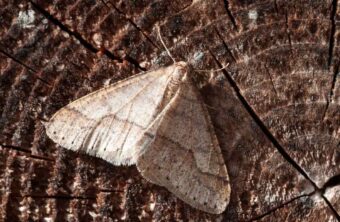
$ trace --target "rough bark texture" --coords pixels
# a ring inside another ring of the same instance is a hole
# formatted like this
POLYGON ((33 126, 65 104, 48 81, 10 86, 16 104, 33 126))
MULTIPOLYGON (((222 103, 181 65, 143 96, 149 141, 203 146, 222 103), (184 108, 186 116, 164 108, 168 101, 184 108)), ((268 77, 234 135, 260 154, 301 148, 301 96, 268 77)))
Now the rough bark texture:
POLYGON ((339 221, 340 207, 340 79, 339 75, 340 49, 340 4, 335 0, 264 1, 258 0, 161 1, 117 0, 84 0, 78 1, 54 0, 0 0, 0 221, 40 221, 44 220, 69 221, 151 221, 191 220, 196 221, 339 221), (191 208, 163 188, 148 183, 140 176, 135 167, 115 167, 102 160, 62 149, 47 138, 41 121, 48 120, 54 112, 71 101, 108 84, 135 74, 143 70, 149 70, 172 63, 157 37, 156 24, 160 26, 164 40, 176 59, 187 61, 197 69, 216 69, 221 66, 230 63, 217 79, 201 91, 210 112, 228 169, 231 181, 231 202, 222 215, 211 215, 191 208))

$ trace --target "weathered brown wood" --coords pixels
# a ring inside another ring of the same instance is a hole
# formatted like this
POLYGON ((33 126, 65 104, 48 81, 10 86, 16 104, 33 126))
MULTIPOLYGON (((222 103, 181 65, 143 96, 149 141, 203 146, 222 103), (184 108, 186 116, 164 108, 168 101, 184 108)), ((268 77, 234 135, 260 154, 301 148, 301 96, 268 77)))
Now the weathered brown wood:
POLYGON ((108 1, 70 1, 58 0, 40 1, 0 0, 0 221, 30 221, 34 220, 79 221, 151 221, 172 221, 176 220, 211 221, 338 221, 340 212, 339 190, 340 180, 340 122, 339 33, 340 7, 338 1, 286 1, 282 0, 264 1, 211 0, 207 1, 108 1), (149 70, 171 63, 157 36, 155 24, 160 25, 162 35, 173 56, 178 60, 188 61, 197 69, 217 69, 220 65, 231 64, 211 84, 204 87, 201 92, 208 107, 226 161, 231 181, 231 202, 222 215, 212 215, 193 209, 162 188, 148 183, 140 176, 135 167, 115 167, 102 160, 62 149, 47 138, 41 121, 48 120, 54 112, 71 101, 108 84, 135 74, 143 70, 149 70))

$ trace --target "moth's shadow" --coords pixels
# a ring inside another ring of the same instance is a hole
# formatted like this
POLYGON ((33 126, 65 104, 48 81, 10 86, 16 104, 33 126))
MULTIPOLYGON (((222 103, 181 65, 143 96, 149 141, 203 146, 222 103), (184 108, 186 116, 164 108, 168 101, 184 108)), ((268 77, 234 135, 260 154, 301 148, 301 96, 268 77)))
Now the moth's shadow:
MULTIPOLYGON (((256 209, 264 209, 273 207, 273 203, 267 202, 265 198, 275 192, 285 192, 285 186, 292 187, 301 182, 289 178, 296 178, 296 173, 280 154, 252 118, 240 100, 238 99, 228 81, 224 77, 208 85, 200 91, 206 104, 219 142, 228 171, 231 184, 231 193, 230 202, 224 216, 232 221, 240 219, 238 212, 246 211, 251 212, 250 215, 256 215, 256 209), (278 175, 287 180, 277 180, 278 175), (267 184, 272 184, 269 188, 267 184)), ((280 204, 279 200, 276 204, 280 204)))

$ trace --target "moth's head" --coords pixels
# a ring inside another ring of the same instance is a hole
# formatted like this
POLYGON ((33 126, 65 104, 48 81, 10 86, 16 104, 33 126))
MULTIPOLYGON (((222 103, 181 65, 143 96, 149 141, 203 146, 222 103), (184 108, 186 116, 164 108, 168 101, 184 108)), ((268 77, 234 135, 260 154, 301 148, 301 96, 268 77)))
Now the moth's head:
POLYGON ((179 61, 181 62, 177 62, 175 63, 176 69, 177 70, 180 72, 185 73, 190 70, 188 70, 189 68, 189 64, 183 61, 179 61))

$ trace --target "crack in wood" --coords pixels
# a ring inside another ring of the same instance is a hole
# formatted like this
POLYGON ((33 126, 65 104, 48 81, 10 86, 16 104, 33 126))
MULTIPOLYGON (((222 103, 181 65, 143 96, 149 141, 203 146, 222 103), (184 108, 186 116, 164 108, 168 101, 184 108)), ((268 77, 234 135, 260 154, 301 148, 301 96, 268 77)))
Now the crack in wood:
POLYGON ((24 67, 31 73, 33 73, 36 78, 45 84, 49 86, 51 86, 51 84, 47 81, 37 75, 38 72, 34 69, 27 65, 23 62, 16 58, 10 54, 8 53, 4 50, 0 48, 0 53, 4 54, 4 55, 20 65, 24 67))
POLYGON ((286 31, 289 43, 290 49, 291 51, 292 49, 292 44, 290 32, 289 27, 288 12, 285 12, 285 21, 286 31))
MULTIPOLYGON (((52 16, 49 12, 45 10, 32 1, 30 0, 30 2, 35 9, 39 12, 46 18, 51 22, 67 33, 71 36, 75 37, 84 47, 91 51, 95 53, 96 53, 100 50, 97 49, 83 38, 80 34, 74 31, 72 31, 69 29, 56 18, 52 16)), ((115 58, 113 59, 120 61, 120 58, 113 57, 115 58)))
POLYGON ((337 77, 339 76, 339 63, 335 68, 335 70, 333 74, 333 76, 330 92, 330 96, 329 101, 332 102, 333 100, 334 93, 336 81, 337 81, 337 77))
POLYGON ((38 155, 32 154, 31 150, 24 148, 12 145, 0 144, 0 149, 2 146, 2 148, 14 150, 20 153, 24 153, 26 157, 36 159, 47 161, 55 162, 56 161, 52 158, 38 155))
POLYGON ((273 89, 276 95, 277 97, 278 95, 278 93, 275 86, 272 76, 270 73, 270 72, 267 66, 266 65, 264 66, 266 71, 268 75, 273 89))
POLYGON ((337 0, 333 0, 332 3, 332 9, 330 17, 331 23, 331 30, 329 44, 328 68, 330 69, 332 63, 333 57, 334 48, 335 36, 336 28, 335 19, 337 8, 337 0))
POLYGON ((31 154, 31 151, 28 149, 23 148, 21 147, 10 145, 4 144, 0 144, 0 147, 7 148, 7 149, 11 149, 22 152, 29 154, 31 154))
POLYGON ((280 205, 273 208, 269 210, 265 213, 253 218, 247 221, 257 221, 262 219, 265 218, 265 217, 270 215, 276 211, 283 208, 293 202, 304 197, 310 196, 307 194, 303 194, 305 195, 302 195, 295 197, 290 200, 285 202, 280 205))
MULTIPOLYGON (((302 175, 313 185, 315 191, 309 195, 316 193, 321 193, 321 196, 338 221, 340 221, 340 216, 329 201, 323 194, 327 187, 336 186, 340 184, 340 175, 330 178, 328 182, 321 188, 318 188, 315 183, 292 157, 290 157, 288 153, 284 150, 283 146, 279 143, 270 131, 261 120, 260 118, 248 103, 241 93, 239 88, 236 83, 231 76, 226 70, 222 70, 228 81, 234 90, 238 98, 245 108, 250 115, 267 137, 287 162, 288 162, 302 175)), ((301 196, 294 198, 291 200, 261 215, 250 220, 250 221, 254 221, 259 220, 290 203, 297 199, 307 195, 301 195, 301 196)), ((216 56, 210 51, 210 53, 214 59, 217 63, 219 67, 223 67, 221 63, 218 61, 216 56)))
POLYGON ((107 189, 100 188, 96 190, 103 193, 123 193, 126 191, 122 190, 117 190, 119 189, 115 190, 107 189))
POLYGON ((274 7, 277 14, 279 13, 278 4, 277 5, 277 0, 274 0, 274 7))
MULTIPOLYGON (((286 151, 283 147, 265 125, 260 118, 253 109, 248 103, 241 93, 239 88, 236 83, 228 72, 224 69, 222 71, 233 89, 237 97, 244 107, 248 113, 260 128, 262 131, 287 162, 288 162, 306 179, 312 184, 315 190, 319 190, 315 183, 299 165, 286 151)), ((221 63, 217 59, 215 55, 210 51, 210 53, 219 67, 223 67, 221 63)))
POLYGON ((326 100, 326 104, 322 119, 323 120, 325 120, 326 115, 329 108, 329 105, 333 100, 334 93, 336 81, 337 81, 337 77, 339 73, 339 64, 337 64, 334 69, 334 70, 331 86, 329 92, 329 94, 326 100))
POLYGON ((110 4, 113 8, 113 9, 117 11, 120 14, 135 28, 151 43, 154 47, 159 49, 159 48, 156 43, 154 43, 150 37, 136 24, 133 20, 127 17, 125 13, 120 10, 111 2, 105 2, 102 0, 103 4, 110 9, 111 8, 107 5, 110 4))
POLYGON ((325 202, 326 204, 330 209, 337 220, 340 221, 340 216, 337 211, 329 201, 325 195, 324 195, 327 188, 329 188, 340 185, 340 175, 338 175, 331 177, 323 186, 321 189, 317 190, 316 190, 309 195, 309 196, 316 195, 320 196, 325 202))
POLYGON ((325 195, 324 195, 327 188, 331 188, 336 186, 340 186, 340 175, 336 175, 332 177, 324 184, 324 185, 321 190, 321 195, 324 200, 328 206, 330 208, 337 219, 339 222, 340 220, 340 216, 337 211, 329 201, 325 195))
POLYGON ((340 174, 338 175, 336 175, 330 178, 324 185, 322 189, 321 189, 323 193, 324 193, 327 188, 331 188, 336 186, 340 186, 340 174))
POLYGON ((333 177, 324 185, 324 186, 322 189, 313 191, 312 193, 308 194, 304 194, 291 199, 291 200, 285 202, 278 206, 271 209, 265 213, 251 219, 248 221, 257 221, 262 219, 270 215, 276 211, 282 208, 299 199, 305 197, 316 195, 320 194, 320 195, 331 210, 334 215, 337 219, 339 221, 340 221, 340 217, 336 210, 335 210, 333 206, 324 195, 325 189, 331 187, 335 186, 340 185, 340 175, 338 175, 333 177))
POLYGON ((75 38, 87 49, 94 53, 98 53, 100 51, 104 54, 109 58, 116 61, 121 62, 126 61, 143 71, 145 71, 145 68, 141 67, 139 63, 134 59, 129 56, 124 56, 124 58, 119 57, 114 55, 113 53, 106 49, 101 50, 96 48, 92 44, 88 42, 82 37, 80 33, 73 31, 68 28, 61 22, 56 18, 52 16, 49 12, 45 10, 37 4, 30 0, 29 2, 32 4, 33 8, 34 8, 53 24, 59 27, 59 28, 75 38))
POLYGON ((23 66, 27 69, 31 71, 32 72, 36 73, 38 72, 24 63, 17 59, 13 56, 8 53, 4 50, 0 48, 0 52, 14 61, 19 64, 23 66))
POLYGON ((236 23, 236 19, 235 18, 231 12, 229 6, 229 1, 227 0, 222 0, 224 1, 224 5, 229 18, 233 25, 233 27, 234 27, 236 31, 238 31, 238 27, 236 23))
POLYGON ((57 199, 74 200, 96 200, 96 197, 94 196, 88 196, 90 197, 82 196, 78 196, 66 195, 68 196, 60 195, 13 195, 13 197, 18 198, 31 198, 48 199, 57 199))
POLYGON ((321 195, 321 196, 325 202, 331 210, 334 215, 339 222, 340 220, 340 216, 337 212, 336 210, 326 197, 323 195, 321 195))
POLYGON ((223 45, 234 62, 237 63, 237 61, 232 52, 229 48, 227 44, 222 37, 221 34, 215 26, 214 29, 217 34, 217 35, 221 41, 223 45))

